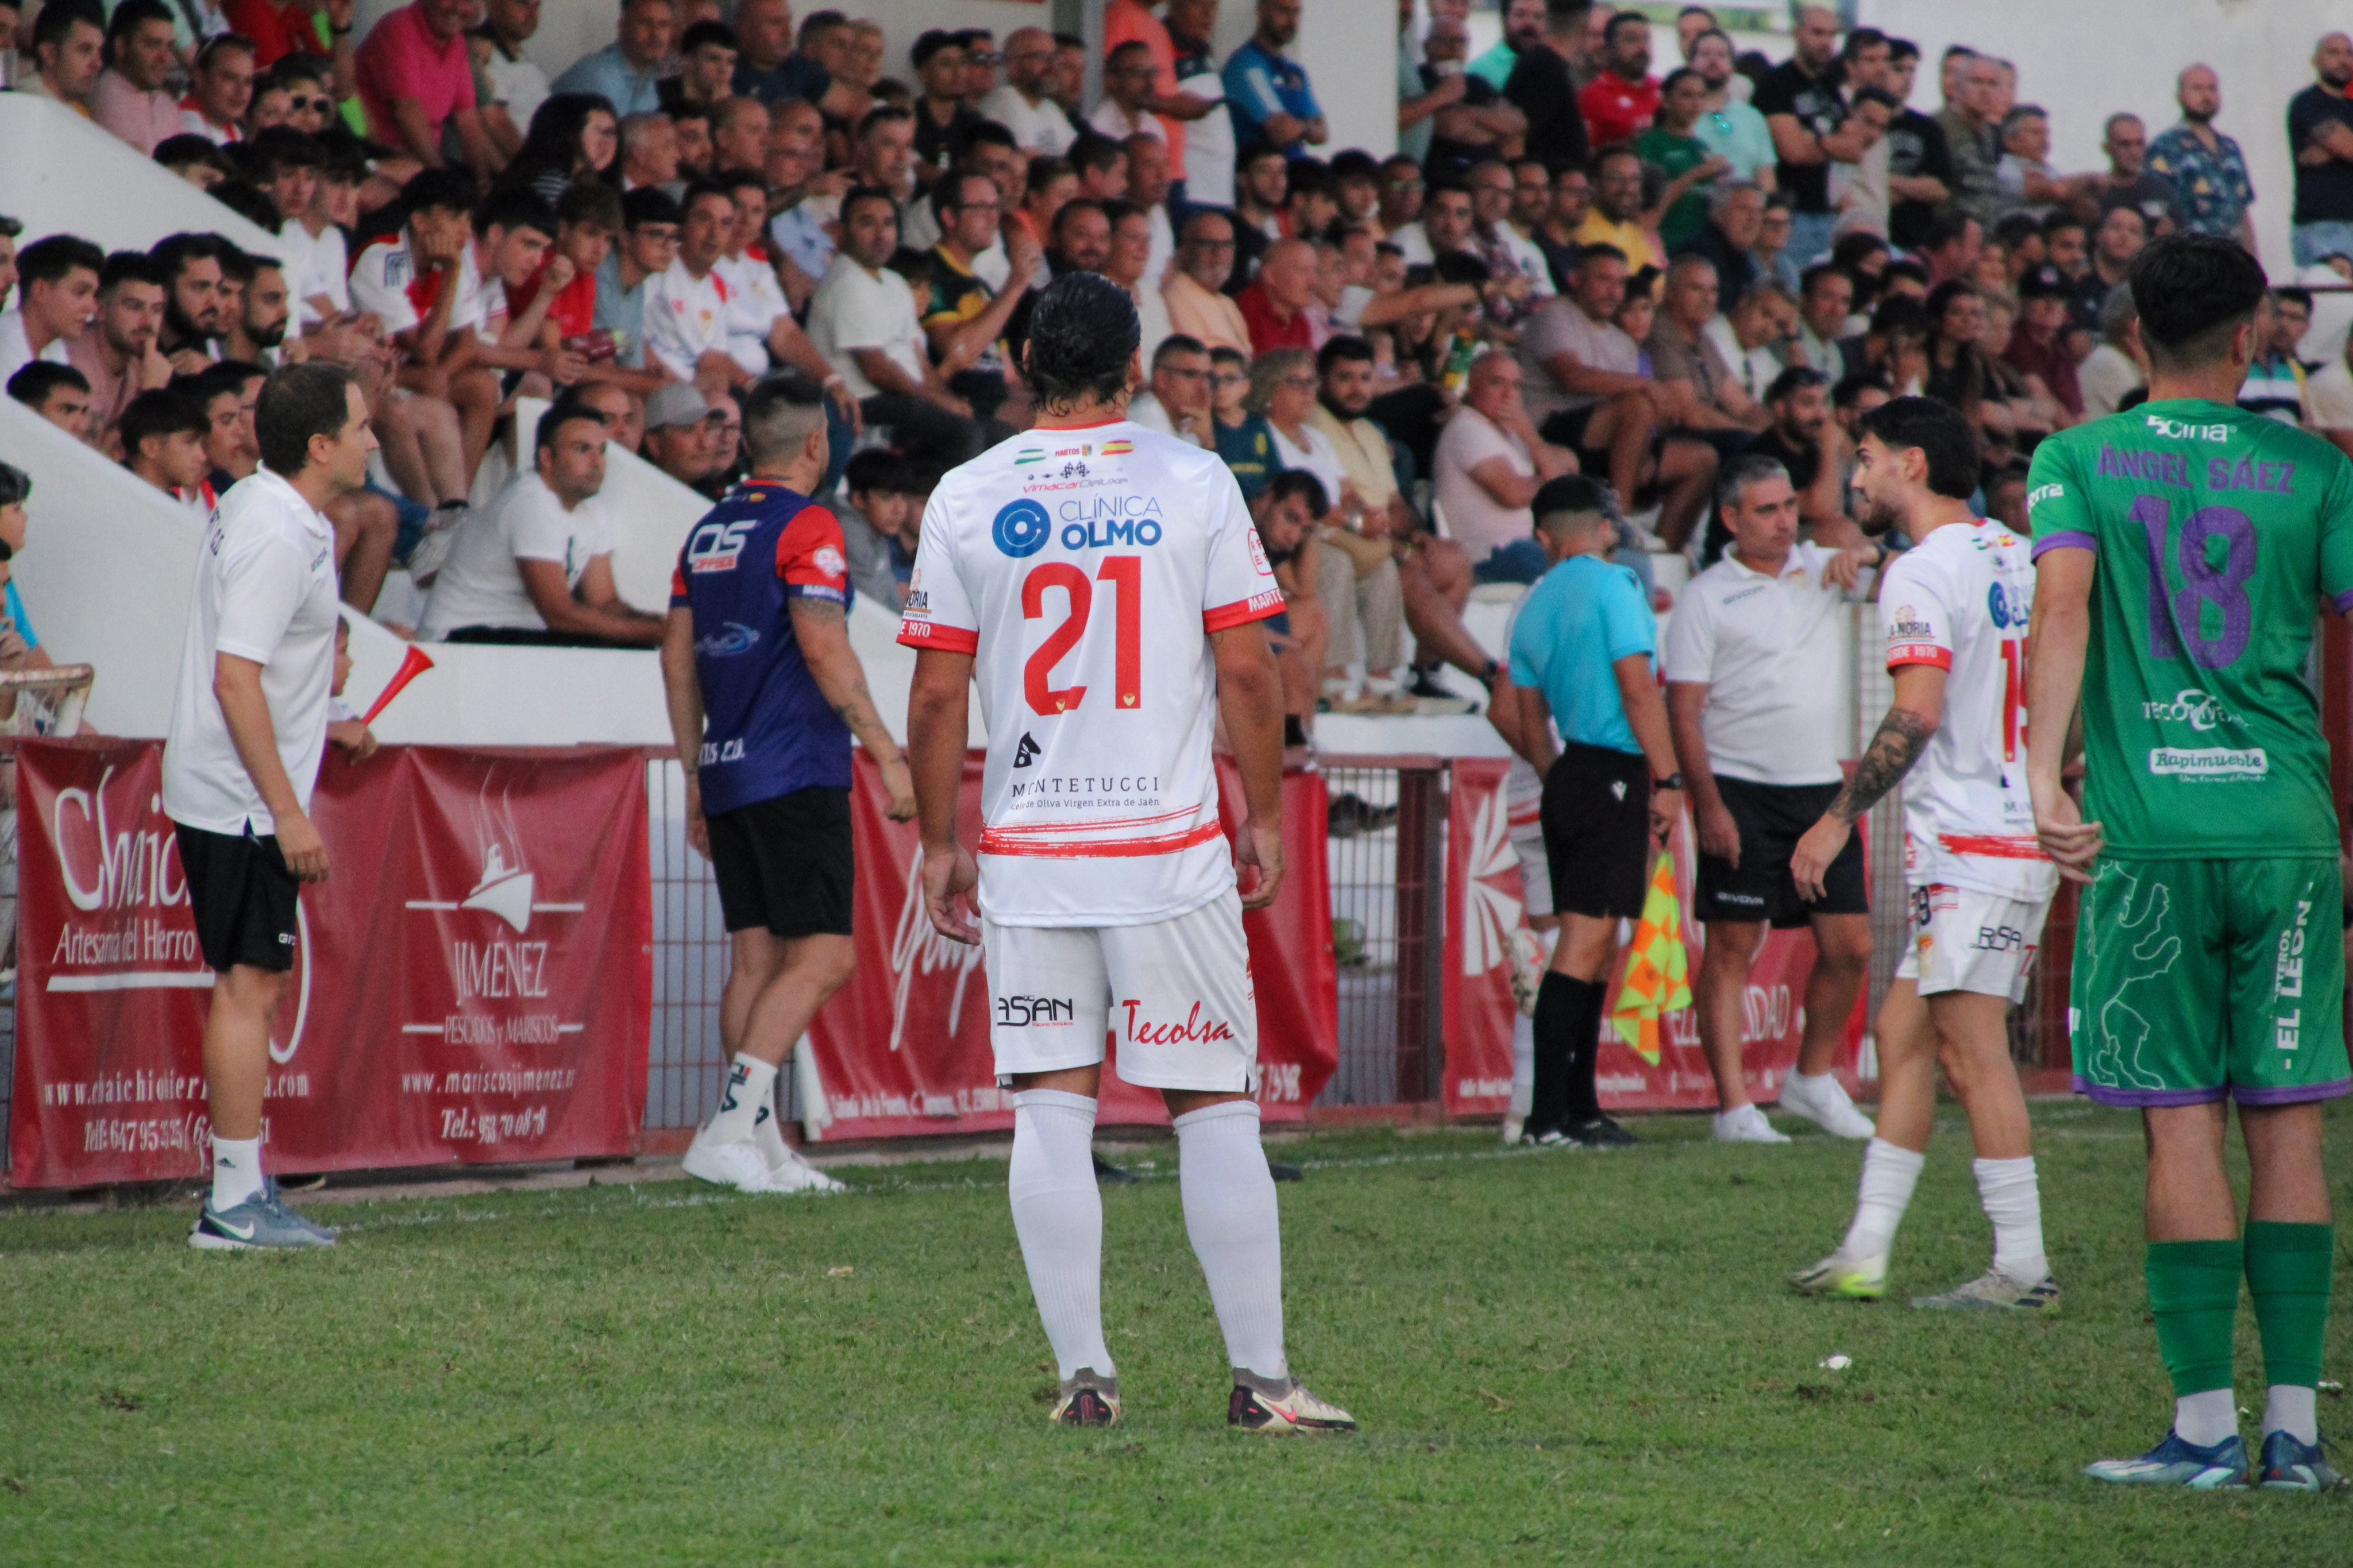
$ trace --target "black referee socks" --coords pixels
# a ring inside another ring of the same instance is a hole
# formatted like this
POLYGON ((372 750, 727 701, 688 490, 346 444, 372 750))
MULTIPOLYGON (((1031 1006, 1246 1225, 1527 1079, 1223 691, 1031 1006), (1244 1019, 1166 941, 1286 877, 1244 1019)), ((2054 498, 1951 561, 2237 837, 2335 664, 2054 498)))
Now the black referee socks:
POLYGON ((1534 1080, 1526 1128, 1534 1133, 1590 1121, 1599 1114, 1595 1088, 1595 1070, 1604 985, 1547 971, 1541 980, 1534 1021, 1534 1080))

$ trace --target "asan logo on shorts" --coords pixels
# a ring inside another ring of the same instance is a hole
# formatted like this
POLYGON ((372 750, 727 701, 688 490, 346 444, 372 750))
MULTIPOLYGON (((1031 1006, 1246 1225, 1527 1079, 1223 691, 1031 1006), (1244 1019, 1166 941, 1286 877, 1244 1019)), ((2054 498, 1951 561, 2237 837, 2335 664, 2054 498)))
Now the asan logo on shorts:
POLYGON ((1040 996, 998 995, 993 999, 997 1026, 1009 1028, 1072 1026, 1076 1023, 1074 1001, 1070 998, 1040 996))
POLYGON ((1054 526, 1044 506, 1027 499, 1011 501, 997 512, 992 527, 992 541, 1004 555, 1019 560, 1037 553, 1051 539, 1054 526))

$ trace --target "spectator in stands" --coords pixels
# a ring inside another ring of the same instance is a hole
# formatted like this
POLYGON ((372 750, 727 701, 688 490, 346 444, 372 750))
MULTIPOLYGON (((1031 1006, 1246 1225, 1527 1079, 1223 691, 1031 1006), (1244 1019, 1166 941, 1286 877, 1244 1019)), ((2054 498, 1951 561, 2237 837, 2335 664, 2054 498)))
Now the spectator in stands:
POLYGON ((679 30, 675 0, 622 0, 615 43, 580 58, 553 83, 555 91, 592 93, 605 97, 623 117, 660 110, 660 69, 669 58, 679 30))
POLYGON ((2291 232, 2293 259, 2298 267, 2311 267, 2328 255, 2353 255, 2353 107, 2348 107, 2348 88, 2353 86, 2353 37, 2333 31, 2318 40, 2312 62, 2317 79, 2289 100, 2287 124, 2294 165, 2294 201, 2291 232))
POLYGON ((682 204, 677 256, 670 267, 649 280, 644 304, 647 347, 652 362, 680 379, 693 382, 710 397, 765 372, 771 352, 781 358, 799 333, 785 311, 770 318, 755 339, 756 348, 742 361, 731 352, 732 292, 717 269, 735 227, 736 207, 726 187, 706 182, 689 189, 682 204))
POLYGON ((571 395, 571 401, 595 411, 604 423, 609 443, 636 457, 644 444, 644 405, 634 394, 613 383, 590 382, 584 384, 571 395))
POLYGON ((1329 623, 1324 689, 1336 711, 1384 713, 1413 712, 1415 701, 1399 685, 1405 612, 1398 553, 1419 522, 1398 488, 1394 461, 1385 432, 1364 414, 1371 398, 1376 357, 1369 342, 1345 334, 1329 341, 1316 359, 1319 390, 1309 429, 1331 447, 1338 487, 1320 537, 1318 594, 1329 623), (1352 677, 1352 666, 1362 666, 1365 679, 1360 689, 1352 677))
POLYGON ((674 115, 688 106, 711 110, 733 94, 733 83, 740 55, 734 34, 723 22, 706 20, 692 23, 681 33, 678 48, 684 68, 676 77, 666 77, 658 83, 658 96, 662 111, 674 115))
POLYGON ((99 122, 143 155, 152 155, 158 143, 181 132, 179 102, 166 89, 178 66, 172 14, 163 0, 121 0, 109 20, 107 34, 109 62, 95 89, 94 111, 99 122))
MULTIPOLYGON (((2136 388, 2147 384, 2147 370, 2141 359, 2137 310, 2128 286, 2113 289, 2102 304, 2097 319, 2099 342, 2078 367, 2078 381, 2084 401, 2083 415, 2087 420, 2116 413, 2124 398, 2136 388)), ((2313 385, 2328 371, 2325 370, 2315 376, 2313 385)))
POLYGON ((1314 294, 1317 265, 1314 248, 1303 240, 1285 239, 1268 248, 1257 279, 1236 297, 1236 302, 1249 329, 1252 353, 1261 355, 1283 348, 1312 349, 1313 336, 1306 309, 1314 294))
POLYGON ((643 457, 680 483, 698 491, 723 464, 723 456, 713 450, 714 437, 723 416, 692 384, 670 383, 656 390, 646 401, 643 457))
POLYGON ((657 188, 643 187, 622 196, 624 228, 620 243, 614 247, 598 271, 595 299, 595 329, 610 333, 617 350, 614 363, 621 369, 659 376, 667 374, 647 353, 645 311, 648 280, 667 271, 675 263, 682 215, 677 202, 657 188))
POLYGON ((1055 47, 1051 35, 1039 27, 1023 26, 1008 35, 1002 56, 1006 80, 985 97, 980 106, 983 115, 1006 126, 1025 153, 1062 156, 1077 134, 1049 91, 1055 71, 1055 47))
POLYGON ((553 205, 568 185, 580 179, 614 180, 620 145, 619 121, 609 103, 596 95, 558 93, 546 98, 533 115, 523 145, 504 169, 491 192, 497 196, 525 189, 553 205))
POLYGON ((0 310, 7 308, 17 280, 16 254, 16 241, 23 229, 21 220, 0 214, 0 310))
POLYGON ((2032 268, 2018 281, 2019 314, 2001 357, 2021 374, 2035 379, 2065 411, 2071 421, 2083 417, 2085 405, 2075 357, 2065 343, 2070 316, 2070 290, 2056 269, 2047 266, 2032 268))
POLYGON ((105 37, 97 8, 60 0, 54 0, 41 9, 30 30, 33 73, 17 77, 15 90, 59 101, 86 117, 92 117, 99 79, 103 67, 105 37))
MULTIPOLYGON (((1795 495, 1799 519, 1814 542, 1828 548, 1844 548, 1861 538, 1845 510, 1846 481, 1854 457, 1846 428, 1831 416, 1830 384, 1820 373, 1800 365, 1782 371, 1762 392, 1767 424, 1744 451, 1740 463, 1754 456, 1778 462, 1795 495)), ((1711 527, 1704 559, 1715 560, 1727 539, 1728 520, 1720 516, 1711 527)))
POLYGON ((2109 292, 2126 280, 2132 263, 2147 244, 2146 224, 2136 207, 2113 207, 2104 216, 2092 239, 2088 268, 2069 282, 2073 310, 2078 320, 2094 320, 2109 292))
POLYGON ((23 552, 27 543, 28 520, 26 505, 32 489, 32 480, 23 470, 0 462, 0 668, 11 673, 55 668, 54 662, 41 644, 13 578, 13 559, 23 552))
POLYGON ((1430 183, 1417 220, 1392 230, 1389 237, 1409 265, 1431 266, 1439 257, 1464 252, 1472 246, 1477 214, 1471 192, 1462 182, 1450 178, 1430 183))
POLYGON ((1227 348, 1247 355, 1251 345, 1249 323, 1233 300, 1222 292, 1222 285, 1232 271, 1235 247, 1233 220, 1214 210, 1195 210, 1186 220, 1175 263, 1161 288, 1172 331, 1195 339, 1211 350, 1227 348))
POLYGON ((1234 476, 1246 500, 1256 501, 1280 467, 1272 432, 1264 416, 1249 406, 1251 393, 1249 355, 1243 351, 1221 345, 1211 350, 1212 440, 1221 460, 1234 476))
POLYGON ((1525 279, 1525 294, 1491 306, 1488 314, 1498 325, 1510 326, 1556 291, 1543 251, 1514 227, 1511 220, 1518 196, 1518 184, 1508 163, 1491 158, 1473 166, 1469 176, 1473 221, 1465 248, 1485 263, 1493 280, 1525 279))
POLYGON ((1305 70, 1283 53, 1297 35, 1303 0, 1257 0, 1257 25, 1251 37, 1230 55, 1222 74, 1236 143, 1244 148, 1261 142, 1293 157, 1305 156, 1307 147, 1323 145, 1328 138, 1328 127, 1305 70))
POLYGON ((1577 470, 1575 454, 1545 440, 1536 431, 1522 400, 1520 364, 1507 353, 1488 353, 1473 362, 1463 389, 1463 406, 1447 422, 1434 455, 1437 499, 1451 533, 1470 556, 1473 576, 1480 582, 1534 582, 1548 566, 1534 536, 1530 506, 1545 481, 1577 470))
POLYGON ((2295 358, 2297 345, 2309 326, 2311 296, 2307 290, 2291 286, 2268 290, 2255 320, 2254 353, 2236 402, 2240 407, 2295 426, 2305 423, 2305 368, 2295 358))
MULTIPOLYGON (((1547 8, 1545 0, 1506 0, 1502 8, 1502 33, 1496 43, 1470 62, 1464 73, 1501 89, 1509 79, 1520 58, 1529 50, 1539 46, 1546 35, 1547 8)), ((1461 25, 1461 16, 1442 18, 1461 25)), ((1433 29, 1440 18, 1433 14, 1433 29)), ((1583 22, 1580 16, 1578 25, 1581 32, 1583 22)))
POLYGON ((209 192, 229 179, 231 172, 220 149, 206 138, 177 133, 158 143, 153 153, 156 163, 202 192, 209 192))
POLYGON ((1127 183, 1126 156, 1123 143, 1088 129, 1074 142, 1069 159, 1080 179, 1079 195, 1098 202, 1124 199, 1127 183))
POLYGON ((90 396, 93 444, 115 452, 115 429, 132 399, 141 393, 168 384, 174 369, 156 345, 164 312, 164 273, 153 258, 142 252, 122 251, 107 258, 100 273, 96 326, 69 345, 69 359, 87 380, 90 396))
POLYGON ((87 378, 75 366, 35 359, 17 369, 5 382, 5 391, 12 399, 69 435, 95 446, 91 391, 87 378))
POLYGON ((884 191, 896 205, 909 200, 915 191, 914 166, 915 121, 910 109, 884 103, 869 111, 860 121, 856 139, 854 165, 859 184, 884 191))
POLYGON ((1579 95, 1578 104, 1588 137, 1598 147, 1630 141, 1651 126, 1658 114, 1663 87, 1651 75, 1650 19, 1640 12, 1618 11, 1605 23, 1601 69, 1579 95))
POLYGON ((927 341, 908 283, 888 266, 897 244, 896 207, 888 192, 865 186, 844 197, 839 250, 810 304, 808 337, 860 401, 865 420, 892 428, 894 444, 909 455, 953 466, 978 453, 983 437, 968 403, 949 390, 938 368, 930 363, 927 341))
POLYGON ((1855 285, 1852 274, 1830 262, 1811 267, 1801 276, 1799 326, 1794 346, 1798 358, 1791 363, 1802 363, 1833 383, 1862 369, 1861 340, 1848 332, 1848 322, 1854 310, 1855 285))
POLYGON ((1727 160, 1731 178, 1757 183, 1763 190, 1772 190, 1776 178, 1777 153, 1767 122, 1751 103, 1736 99, 1731 89, 1736 78, 1735 53, 1730 37, 1719 28, 1709 26, 1693 39, 1687 65, 1699 74, 1704 89, 1701 112, 1691 131, 1714 153, 1727 160))
POLYGON ((1709 441, 1725 461, 1736 455, 1767 422, 1767 411, 1742 389, 1734 366, 1705 329, 1715 317, 1718 296, 1714 268, 1700 257, 1676 258, 1668 270, 1663 303, 1647 343, 1655 383, 1654 394, 1664 426, 1709 441))
POLYGON ((1181 333, 1165 336, 1152 356, 1148 386, 1132 400, 1128 416, 1137 424, 1207 449, 1215 449, 1210 385, 1211 365, 1208 349, 1197 339, 1181 333))
POLYGON ((1734 172, 1732 164, 1695 135, 1695 127, 1703 113, 1704 85, 1698 74, 1686 68, 1671 73, 1662 85, 1657 123, 1635 139, 1635 151, 1643 161, 1665 173, 1667 184, 1651 205, 1662 213, 1657 226, 1662 242, 1672 255, 1684 247, 1706 227, 1715 181, 1734 172))
POLYGON ((1768 73, 1757 89, 1755 107, 1766 116, 1781 168, 1778 182, 1792 197, 1791 256, 1799 265, 1810 264, 1829 253, 1837 213, 1829 193, 1832 163, 1854 165, 1868 149, 1871 132, 1852 119, 1840 89, 1837 15, 1825 6, 1808 5, 1798 12, 1792 57, 1768 73))
POLYGON ((1634 270, 1649 268, 1663 270, 1668 258, 1655 229, 1655 216, 1646 209, 1643 199, 1643 163, 1630 147, 1621 146, 1604 150, 1597 158, 1594 172, 1594 207, 1576 235, 1580 246, 1609 245, 1621 251, 1634 270))
POLYGON ((733 89, 772 106, 788 99, 810 102, 831 120, 853 121, 872 105, 866 89, 828 69, 811 52, 812 42, 833 32, 839 20, 820 26, 815 15, 802 26, 798 50, 794 49, 790 0, 741 0, 733 21, 740 52, 733 89))
MULTIPOLYGON (((406 221, 401 230, 368 245, 354 260, 350 282, 353 304, 381 321, 387 339, 403 352, 399 384, 412 395, 444 402, 458 412, 464 436, 464 471, 470 484, 486 449, 501 395, 498 377, 481 358, 482 329, 488 326, 491 304, 474 242, 472 184, 453 172, 431 168, 412 178, 401 192, 406 221)), ((444 498, 443 510, 464 504, 444 498)), ((553 217, 541 219, 552 231, 553 217)))
POLYGON ((209 424, 202 408, 187 393, 167 388, 140 393, 119 422, 126 468, 186 510, 197 526, 205 524, 216 500, 207 481, 209 468, 205 444, 209 424))
POLYGON ((660 189, 676 200, 683 197, 684 184, 679 176, 679 154, 674 125, 666 113, 653 112, 627 115, 620 122, 621 151, 618 181, 623 193, 640 188, 660 189))
POLYGON ((917 188, 926 188, 951 166, 965 149, 971 132, 981 118, 963 99, 965 54, 949 31, 930 28, 918 37, 910 54, 917 73, 919 90, 913 107, 913 172, 917 188))
POLYGON ((2215 130, 2212 122, 2221 108, 2219 77, 2211 67, 2198 63, 2184 69, 2177 79, 2177 99, 2183 119, 2150 143, 2146 162, 2149 172, 2169 181, 2186 231, 2235 239, 2252 254, 2256 248, 2250 211, 2254 196, 2242 152, 2235 140, 2215 130))
MULTIPOLYGON (((2348 340, 2348 346, 2311 374, 2305 386, 2306 426, 2349 456, 2353 456, 2353 340, 2348 340)), ((2086 361, 2087 384, 2091 363, 2086 361)), ((2130 290, 2119 290, 2128 298, 2130 290)))
POLYGON ((246 140, 245 120, 253 101, 256 69, 252 41, 232 33, 208 38, 197 54, 191 79, 191 91, 183 101, 180 128, 185 133, 201 135, 223 146, 246 140))
POLYGON ((894 613, 903 609, 920 537, 923 508, 920 483, 912 464, 886 449, 870 448, 849 458, 841 485, 847 504, 835 509, 842 528, 852 590, 894 613))
POLYGON ((1966 51, 1947 57, 1950 87, 1946 106, 1933 117, 1945 141, 1953 178, 1948 182, 1950 204, 1988 228, 1997 217, 2000 191, 1998 177, 2000 106, 2004 89, 2004 76, 1999 61, 1966 51))
POLYGON ((535 434, 533 468, 512 479, 494 502, 469 520, 435 584, 419 630, 420 640, 577 647, 652 647, 659 642, 663 620, 624 603, 614 585, 610 557, 617 542, 617 521, 600 495, 606 475, 606 437, 599 415, 575 403, 561 400, 542 416, 535 434))
POLYGON ((259 364, 266 371, 275 366, 291 322, 292 302, 283 264, 274 256, 256 255, 247 258, 251 264, 237 312, 225 321, 221 348, 226 358, 259 364))
POLYGON ((1718 1142, 1788 1142, 1752 1102, 1743 1070, 1744 1006, 1751 962, 1771 928, 1812 928, 1818 948, 1805 995, 1807 1023, 1796 1070, 1781 1089, 1781 1105, 1841 1137, 1868 1138, 1873 1124, 1856 1111, 1832 1072, 1843 1033, 1871 969, 1872 938, 1864 857, 1853 839, 1829 868, 1825 897, 1803 901, 1789 880, 1788 861, 1799 839, 1839 791, 1846 741, 1839 687, 1820 675, 1837 663, 1853 605, 1864 597, 1883 549, 1860 542, 1842 551, 1799 541, 1801 505, 1790 475, 1770 458, 1741 457, 1724 479, 1720 508, 1732 546, 1684 588, 1661 652, 1675 756, 1698 826, 1700 858, 1694 908, 1708 936, 1695 990, 1697 1019, 1719 1098, 1712 1132, 1718 1142))
POLYGON ((297 300, 294 321, 298 336, 350 312, 349 270, 344 223, 357 219, 357 192, 368 175, 364 158, 348 150, 322 159, 315 171, 311 201, 280 226, 279 237, 297 300))
MULTIPOLYGON (((1045 258, 1053 277, 1070 271, 1101 272, 1108 257, 1112 234, 1109 208, 1105 202, 1082 195, 1063 204, 1056 213, 1045 258)), ((1016 335, 1026 335, 1026 310, 1016 335)))
POLYGON ((708 157, 698 163, 681 143, 681 168, 696 177, 711 177, 715 173, 758 170, 764 163, 771 125, 770 112, 755 99, 740 95, 724 99, 710 109, 710 145, 708 157))
POLYGON ((470 0, 415 0, 379 19, 354 54, 353 87, 364 110, 370 139, 407 154, 429 169, 442 167, 445 132, 453 129, 470 163, 479 172, 494 172, 502 165, 484 130, 476 100, 474 78, 463 30, 470 17, 470 0))
POLYGON ((255 418, 260 391, 269 373, 266 366, 251 362, 227 360, 214 365, 199 376, 175 384, 174 390, 184 390, 203 411, 207 425, 204 441, 207 467, 206 480, 216 497, 254 471, 259 460, 255 418))
POLYGON ((474 35, 488 41, 491 51, 480 72, 490 91, 483 100, 479 89, 477 107, 492 146, 501 160, 511 160, 521 148, 533 118, 553 90, 543 70, 523 53, 523 47, 537 32, 541 18, 542 0, 485 0, 484 18, 474 35))
POLYGON ((59 233, 28 244, 16 253, 16 266, 22 299, 18 307, 0 314, 0 382, 37 358, 61 364, 69 363, 71 349, 97 316, 100 278, 105 263, 104 253, 89 241, 59 233))
POLYGON ((1595 9, 1590 0, 1546 0, 1542 36, 1524 38, 1503 89, 1505 99, 1522 112, 1526 125, 1523 151, 1544 163, 1556 176, 1565 168, 1588 165, 1594 150, 1578 105, 1580 80, 1572 67, 1584 55, 1586 37, 1595 9))
POLYGON ((2144 122, 2135 114, 2120 113, 2110 116, 2104 129, 2103 150, 2109 162, 2109 172, 2091 188, 2100 216, 2116 205, 2130 205, 2140 211, 2152 237, 2179 231, 2181 221, 2171 182, 2149 171, 2145 164, 2149 143, 2144 122))
POLYGON ((1113 47, 1104 68, 1104 97, 1087 122, 1094 132, 1122 143, 1137 134, 1147 134, 1166 142, 1166 133, 1152 109, 1157 69, 1149 47, 1141 40, 1131 40, 1113 47))
MULTIPOLYGON (((1005 339, 1007 327, 1027 291, 1018 289, 995 289, 978 274, 977 260, 999 235, 1000 206, 997 184, 980 174, 949 174, 935 185, 932 199, 943 237, 929 254, 930 310, 921 318, 932 357, 946 371, 949 388, 966 400, 978 418, 993 418, 1013 390, 1012 365, 1005 339)), ((1016 227, 1007 246, 1009 275, 1028 279, 1035 270, 1040 251, 1026 230, 1016 227)))

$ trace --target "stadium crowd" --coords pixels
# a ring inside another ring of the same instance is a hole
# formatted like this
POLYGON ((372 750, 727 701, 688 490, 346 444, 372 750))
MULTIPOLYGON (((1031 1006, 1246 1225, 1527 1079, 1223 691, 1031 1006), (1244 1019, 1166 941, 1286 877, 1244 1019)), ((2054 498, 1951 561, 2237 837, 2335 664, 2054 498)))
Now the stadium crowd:
MULTIPOLYGON (((1506 0, 1502 42, 1470 59, 1466 0, 1399 6, 1398 153, 1334 148, 1315 84, 1290 53, 1303 0, 1259 0, 1249 41, 1217 58, 1218 0, 1110 0, 1096 100, 1082 40, 1034 27, 888 36, 872 20, 763 0, 625 0, 611 41, 552 79, 527 57, 539 0, 413 0, 359 36, 351 0, 0 0, 0 80, 68 105, 279 237, 282 258, 190 232, 134 253, 0 223, 0 384, 192 510, 259 465, 252 405, 271 367, 316 359, 358 373, 384 444, 370 483, 330 509, 343 599, 368 613, 396 564, 430 592, 416 629, 424 637, 649 645, 657 625, 613 595, 601 459, 509 458, 513 400, 558 395, 601 417, 608 439, 714 500, 744 469, 739 396, 777 367, 825 384, 832 415, 828 492, 847 521, 856 586, 895 608, 937 477, 1033 418, 1021 353, 1038 289, 1067 271, 1100 272, 1130 291, 1145 325, 1137 417, 1221 455, 1250 498, 1291 605, 1280 635, 1294 742, 1321 711, 1409 712, 1456 700, 1432 672, 1448 663, 1492 688, 1499 670, 1461 620, 1474 583, 1532 583, 1548 565, 1529 508, 1546 480, 1579 470, 1607 484, 1628 559, 1680 549, 1705 565, 1731 537, 1713 501, 1718 478, 1744 456, 1779 461, 1815 543, 1858 545, 1847 489, 1860 417, 1891 397, 1918 393, 1959 408, 1979 435, 1983 512, 2023 527, 2026 462, 2042 437, 2132 403, 2147 376, 2123 273, 2149 237, 2180 229, 2253 240, 2244 158, 2213 125, 2222 86, 2203 65, 2180 72, 2175 124, 2112 115, 2101 170, 2055 169, 2044 110, 2019 100, 2012 62, 1957 46, 1935 62, 1936 110, 1921 112, 1918 47, 1801 6, 1786 61, 1739 51, 1705 6, 1685 6, 1673 29, 1682 62, 1660 74, 1649 19, 1581 0, 1506 0)), ((2331 34, 2286 116, 2295 156, 2294 277, 2272 293, 2246 403, 2353 447, 2347 298, 2306 287, 2353 280, 2353 41, 2331 34)))

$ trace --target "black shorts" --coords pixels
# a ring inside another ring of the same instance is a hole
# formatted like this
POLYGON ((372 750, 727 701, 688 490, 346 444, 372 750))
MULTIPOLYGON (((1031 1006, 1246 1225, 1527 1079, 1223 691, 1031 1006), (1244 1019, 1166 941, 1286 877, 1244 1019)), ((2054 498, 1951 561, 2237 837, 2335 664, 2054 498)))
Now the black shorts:
POLYGON ((277 973, 291 971, 298 945, 298 880, 288 868, 274 836, 225 835, 174 823, 175 837, 188 891, 192 916, 205 961, 218 974, 240 964, 277 973))
POLYGON ((1650 856, 1651 773, 1642 755, 1568 743, 1544 780, 1540 817, 1556 913, 1604 918, 1639 918, 1645 899, 1650 856))
POLYGON ((846 788, 817 786, 707 816, 714 875, 725 928, 729 932, 763 927, 780 937, 794 938, 818 934, 852 935, 853 855, 849 795, 846 788))
POLYGON ((1702 852, 1699 858, 1694 894, 1694 916, 1700 921, 1768 922, 1778 930, 1805 927, 1814 915, 1868 914, 1867 879, 1861 836, 1853 834, 1826 870, 1824 898, 1810 904, 1799 894, 1789 868, 1797 843, 1838 797, 1841 784, 1777 786, 1717 775, 1717 789, 1740 832, 1740 866, 1702 852))

